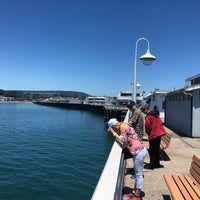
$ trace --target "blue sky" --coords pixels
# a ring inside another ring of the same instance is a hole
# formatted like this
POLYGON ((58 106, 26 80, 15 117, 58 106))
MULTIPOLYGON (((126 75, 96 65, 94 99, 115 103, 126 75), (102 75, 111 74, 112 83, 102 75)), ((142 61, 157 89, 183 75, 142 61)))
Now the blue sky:
POLYGON ((156 56, 157 60, 149 67, 144 66, 139 59, 140 56, 146 53, 147 45, 143 40, 138 43, 137 80, 142 86, 139 90, 147 92, 153 91, 157 88, 170 91, 176 88, 180 88, 184 87, 186 78, 200 73, 200 61, 199 57, 200 51, 200 0, 177 0, 173 1, 169 0, 114 0, 0 0, 0 70, 1 74, 0 83, 0 89, 11 90, 54 90, 77 91, 85 92, 91 95, 103 95, 116 96, 120 90, 132 90, 134 53, 136 40, 141 37, 145 37, 149 40, 151 53, 156 56))

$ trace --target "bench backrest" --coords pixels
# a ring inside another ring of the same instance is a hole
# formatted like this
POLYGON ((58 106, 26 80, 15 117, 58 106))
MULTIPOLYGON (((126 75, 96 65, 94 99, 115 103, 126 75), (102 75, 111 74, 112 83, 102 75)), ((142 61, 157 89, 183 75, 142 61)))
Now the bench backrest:
POLYGON ((173 133, 171 132, 166 132, 166 134, 165 135, 161 137, 160 149, 164 149, 168 147, 170 143, 171 139, 173 133))
POLYGON ((190 174, 192 175, 199 185, 198 188, 200 185, 200 155, 194 154, 193 157, 190 169, 190 174))

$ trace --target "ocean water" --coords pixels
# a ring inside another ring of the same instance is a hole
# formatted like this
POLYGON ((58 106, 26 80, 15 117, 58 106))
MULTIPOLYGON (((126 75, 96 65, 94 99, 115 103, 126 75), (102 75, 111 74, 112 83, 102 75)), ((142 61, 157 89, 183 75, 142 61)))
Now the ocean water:
POLYGON ((87 200, 91 199, 93 193, 112 146, 114 140, 112 136, 107 132, 107 128, 103 120, 103 116, 85 111, 82 111, 35 105, 30 103, 24 104, 1 104, 0 105, 0 200, 87 200))

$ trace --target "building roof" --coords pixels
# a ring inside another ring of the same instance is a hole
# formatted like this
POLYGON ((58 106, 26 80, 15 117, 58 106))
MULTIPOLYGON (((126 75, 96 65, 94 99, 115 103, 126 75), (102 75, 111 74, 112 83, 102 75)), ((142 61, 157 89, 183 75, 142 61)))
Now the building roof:
POLYGON ((195 79, 200 78, 200 74, 197 74, 197 75, 187 78, 186 81, 191 81, 195 79))

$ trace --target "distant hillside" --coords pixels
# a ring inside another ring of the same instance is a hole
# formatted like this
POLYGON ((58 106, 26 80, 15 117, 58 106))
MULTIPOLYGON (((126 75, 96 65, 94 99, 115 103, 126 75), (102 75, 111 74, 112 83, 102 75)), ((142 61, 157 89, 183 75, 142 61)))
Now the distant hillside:
POLYGON ((13 97, 17 100, 31 100, 44 99, 52 97, 66 97, 73 98, 84 99, 88 96, 90 96, 89 94, 81 92, 75 91, 41 91, 17 90, 6 90, 0 89, 0 95, 2 96, 9 97, 13 97))

